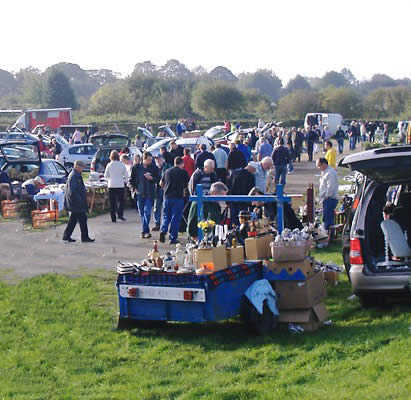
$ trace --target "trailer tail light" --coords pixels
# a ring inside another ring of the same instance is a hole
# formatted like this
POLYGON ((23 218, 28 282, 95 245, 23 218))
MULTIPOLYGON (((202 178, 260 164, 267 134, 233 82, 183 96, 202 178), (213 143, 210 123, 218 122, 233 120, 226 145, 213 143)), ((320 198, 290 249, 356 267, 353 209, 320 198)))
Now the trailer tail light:
POLYGON ((184 300, 189 301, 193 300, 193 291, 185 290, 184 293, 184 300))
POLYGON ((357 238, 352 238, 350 241, 350 263, 351 265, 356 264, 362 264, 364 263, 361 249, 361 244, 359 239, 357 238))
POLYGON ((137 297, 138 289, 134 287, 133 288, 129 288, 128 291, 128 295, 131 297, 137 297))
POLYGON ((95 161, 94 159, 91 163, 90 170, 91 172, 95 172, 95 161))

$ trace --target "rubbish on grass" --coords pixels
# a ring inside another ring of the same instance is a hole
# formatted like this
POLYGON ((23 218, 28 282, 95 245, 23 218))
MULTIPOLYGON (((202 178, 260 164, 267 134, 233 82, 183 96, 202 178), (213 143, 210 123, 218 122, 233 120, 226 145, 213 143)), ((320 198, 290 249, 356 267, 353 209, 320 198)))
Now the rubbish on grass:
POLYGON ((304 327, 303 329, 300 325, 289 323, 288 325, 288 329, 290 333, 299 334, 303 333, 304 331, 304 327))

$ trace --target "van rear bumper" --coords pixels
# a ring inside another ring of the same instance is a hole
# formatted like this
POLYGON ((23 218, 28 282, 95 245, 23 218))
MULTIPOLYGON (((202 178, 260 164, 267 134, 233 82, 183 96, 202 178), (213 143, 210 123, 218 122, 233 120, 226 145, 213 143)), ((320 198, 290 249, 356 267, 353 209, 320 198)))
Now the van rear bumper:
POLYGON ((352 265, 349 273, 350 275, 353 293, 357 294, 363 292, 394 292, 403 293, 409 292, 411 295, 411 275, 407 274, 395 275, 386 274, 364 273, 362 265, 352 265))

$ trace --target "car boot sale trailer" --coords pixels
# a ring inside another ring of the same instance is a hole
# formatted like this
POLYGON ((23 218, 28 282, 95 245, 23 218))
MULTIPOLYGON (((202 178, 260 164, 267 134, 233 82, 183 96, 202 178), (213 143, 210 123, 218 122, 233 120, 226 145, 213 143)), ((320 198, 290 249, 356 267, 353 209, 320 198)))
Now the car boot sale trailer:
MULTIPOLYGON (((265 278, 269 279, 294 280, 306 279, 301 272, 293 275, 283 274, 276 276, 266 270, 260 261, 247 261, 240 265, 234 265, 207 275, 183 274, 160 272, 142 272, 138 274, 119 274, 116 285, 118 292, 120 310, 118 328, 125 328, 133 326, 135 322, 144 321, 209 322, 225 320, 239 315, 243 296, 247 289, 256 281, 265 278)), ((197 196, 190 196, 190 201, 196 201, 198 205, 198 221, 203 220, 203 202, 218 202, 222 201, 235 202, 250 202, 250 196, 203 196, 202 185, 196 185, 197 196)), ((284 225, 283 202, 290 202, 292 197, 301 195, 283 196, 283 185, 277 185, 277 196, 266 195, 252 197, 253 201, 277 202, 277 217, 278 229, 281 234, 284 225)), ((203 232, 199 231, 199 239, 203 232)))

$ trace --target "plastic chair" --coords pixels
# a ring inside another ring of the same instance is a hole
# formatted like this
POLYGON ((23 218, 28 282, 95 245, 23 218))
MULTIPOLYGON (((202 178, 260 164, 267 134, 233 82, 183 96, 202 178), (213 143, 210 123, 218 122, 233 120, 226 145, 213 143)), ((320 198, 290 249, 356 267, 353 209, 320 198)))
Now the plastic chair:
POLYGON ((405 259, 399 263, 411 260, 411 250, 408 244, 407 239, 402 230, 400 225, 395 221, 391 219, 381 221, 381 228, 383 232, 385 241, 385 263, 379 263, 376 265, 396 265, 397 263, 395 260, 390 262, 389 257, 389 249, 390 249, 394 257, 405 259))

